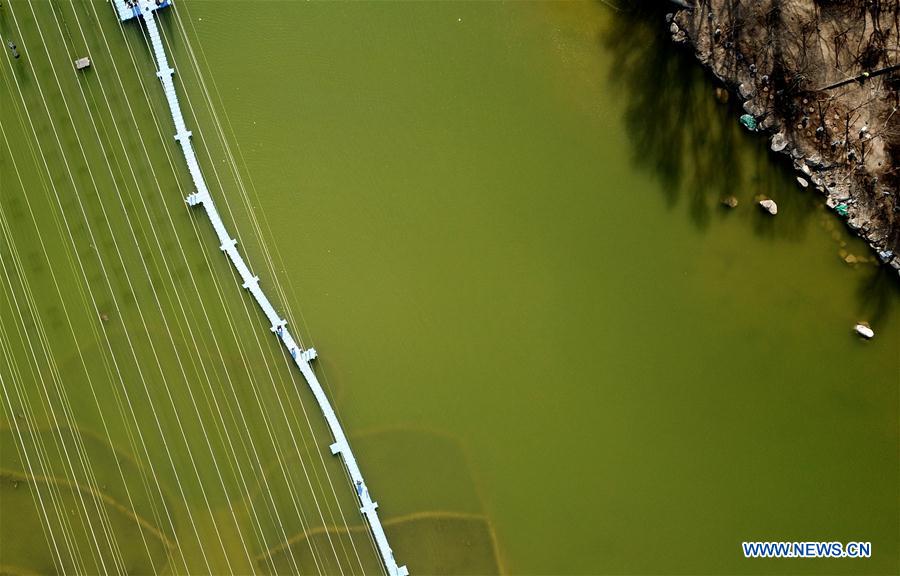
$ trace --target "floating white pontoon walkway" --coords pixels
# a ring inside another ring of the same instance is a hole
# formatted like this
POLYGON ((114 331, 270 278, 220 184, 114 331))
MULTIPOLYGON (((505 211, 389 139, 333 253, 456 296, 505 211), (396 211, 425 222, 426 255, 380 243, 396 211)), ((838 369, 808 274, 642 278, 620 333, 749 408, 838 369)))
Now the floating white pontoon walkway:
POLYGON ((190 206, 202 205, 218 237, 221 250, 226 254, 243 281, 243 287, 250 292, 270 322, 272 332, 278 337, 307 382, 321 409, 334 438, 330 448, 333 454, 341 456, 355 488, 362 512, 368 523, 389 576, 405 576, 409 573, 405 566, 399 566, 395 560, 376 510, 379 505, 371 498, 356 460, 340 423, 310 364, 316 357, 315 348, 301 349, 288 330, 287 323, 277 312, 259 286, 259 278, 253 275, 236 247, 237 241, 230 236, 212 200, 200 169, 191 141, 191 132, 187 130, 172 78, 174 71, 169 65, 155 18, 155 10, 170 5, 170 0, 113 0, 119 17, 123 21, 140 16, 144 21, 158 68, 157 75, 162 83, 176 131, 175 136, 181 147, 196 190, 186 200, 190 206))

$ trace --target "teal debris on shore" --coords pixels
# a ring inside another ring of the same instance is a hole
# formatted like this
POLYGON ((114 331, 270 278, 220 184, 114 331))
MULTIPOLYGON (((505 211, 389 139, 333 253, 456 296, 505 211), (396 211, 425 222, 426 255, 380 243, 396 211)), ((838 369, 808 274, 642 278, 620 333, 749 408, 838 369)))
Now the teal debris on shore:
POLYGON ((739 120, 742 125, 749 130, 753 131, 757 131, 757 121, 752 115, 748 114, 743 114, 739 120))

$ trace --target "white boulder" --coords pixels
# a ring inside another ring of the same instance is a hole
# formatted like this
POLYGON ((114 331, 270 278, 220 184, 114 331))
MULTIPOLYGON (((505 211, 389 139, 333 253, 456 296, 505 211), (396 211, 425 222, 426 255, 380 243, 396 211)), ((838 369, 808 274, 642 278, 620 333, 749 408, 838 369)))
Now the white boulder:
POLYGON ((771 215, 776 215, 778 211, 777 204, 772 200, 770 199, 760 200, 759 205, 771 215))
POLYGON ((873 330, 866 324, 861 323, 856 325, 854 329, 855 329, 856 333, 863 337, 867 339, 873 338, 875 334, 873 330))
POLYGON ((783 133, 778 133, 772 136, 771 143, 771 149, 776 152, 784 150, 787 145, 787 141, 783 133))

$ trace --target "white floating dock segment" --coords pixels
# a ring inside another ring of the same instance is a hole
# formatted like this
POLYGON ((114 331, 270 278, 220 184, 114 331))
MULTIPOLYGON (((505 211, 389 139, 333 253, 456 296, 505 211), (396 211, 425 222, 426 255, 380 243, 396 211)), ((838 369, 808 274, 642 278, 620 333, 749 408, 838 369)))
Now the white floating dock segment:
MULTIPOLYGON (((125 21, 135 17, 138 13, 138 9, 134 3, 132 3, 133 7, 129 7, 125 0, 113 0, 113 3, 116 9, 118 17, 121 21, 125 21)), ((165 5, 169 5, 167 1, 165 5)))
POLYGON ((259 286, 259 277, 252 274, 236 247, 237 240, 230 236, 216 208, 202 174, 191 141, 191 132, 187 130, 173 81, 174 69, 169 65, 153 12, 170 5, 170 0, 133 0, 130 5, 124 0, 112 0, 119 20, 125 21, 139 15, 143 17, 157 66, 157 75, 161 82, 175 127, 175 138, 179 143, 196 190, 185 199, 189 206, 202 205, 219 240, 221 249, 229 259, 243 281, 243 287, 248 290, 271 323, 271 330, 279 338, 306 381, 320 408, 334 438, 330 448, 333 454, 341 456, 359 500, 360 510, 368 524, 385 568, 389 576, 408 576, 407 566, 399 566, 395 560, 377 512, 378 505, 371 497, 342 427, 310 363, 318 356, 314 348, 301 350, 288 330, 286 321, 277 312, 259 286))

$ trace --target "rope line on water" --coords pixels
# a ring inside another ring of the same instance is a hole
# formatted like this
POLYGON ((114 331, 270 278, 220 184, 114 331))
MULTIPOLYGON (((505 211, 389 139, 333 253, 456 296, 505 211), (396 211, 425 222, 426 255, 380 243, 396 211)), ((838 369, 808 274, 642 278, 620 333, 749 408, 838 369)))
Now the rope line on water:
MULTIPOLYGON (((124 335, 132 354, 142 384, 154 417, 162 441, 170 464, 173 468, 174 476, 183 500, 195 535, 200 546, 201 553, 207 566, 207 569, 211 571, 197 528, 189 507, 187 507, 187 499, 175 466, 173 457, 161 425, 158 414, 152 400, 147 382, 138 360, 130 334, 132 333, 126 327, 124 335)), ((91 244, 95 246, 98 245, 95 238, 80 195, 78 192, 78 188, 64 148, 61 142, 57 128, 53 121, 43 89, 39 81, 35 81, 35 86, 38 90, 45 111, 50 122, 50 126, 52 130, 63 161, 63 165, 69 181, 73 188, 74 196, 78 203, 79 208, 84 221, 86 230, 91 240, 91 244)), ((116 312, 122 317, 121 310, 119 306, 112 287, 106 267, 98 251, 97 254, 97 260, 116 312)), ((35 140, 38 141, 37 133, 35 132, 33 123, 30 118, 30 112, 28 112, 24 97, 15 75, 13 75, 22 102, 30 123, 35 140)), ((55 185, 53 185, 54 193, 60 212, 65 222, 67 221, 63 207, 57 191, 55 185)), ((157 365, 160 370, 162 382, 166 383, 165 375, 161 368, 155 349, 152 344, 152 340, 147 340, 157 361, 157 365)), ((67 223, 66 225, 73 251, 77 252, 77 246, 71 232, 71 228, 67 223)), ((138 304, 136 308, 142 320, 142 324, 145 333, 149 336, 149 331, 143 318, 140 306, 138 304)), ((39 149, 42 153, 42 160, 48 175, 52 174, 47 163, 45 154, 44 156, 42 150, 39 144, 39 149)), ((14 15, 13 17, 19 35, 21 38, 21 32, 14 15)), ((36 72, 29 59, 29 65, 33 74, 36 78, 36 72)), ((10 3, 10 13, 13 14, 12 3, 10 3)), ((25 45, 24 37, 21 41, 24 49, 25 45)), ((71 114, 68 114, 70 123, 72 119, 71 114)), ((84 281, 88 283, 86 276, 84 281)), ((125 324, 123 316, 123 325, 125 324)), ((140 430, 139 424, 136 424, 140 430)))
MULTIPOLYGON (((206 65, 210 80, 222 109, 222 113, 233 137, 234 132, 227 111, 222 104, 221 94, 205 55, 200 37, 197 32, 187 3, 173 3, 171 7, 176 17, 175 19, 182 32, 194 72, 200 84, 208 109, 212 115, 218 136, 224 147, 230 168, 237 182, 241 198, 253 224, 257 241, 262 248, 267 266, 283 304, 287 309, 287 318, 293 322, 293 314, 266 242, 239 168, 202 72, 188 33, 179 14, 181 5, 187 14, 186 19, 194 32, 200 53, 206 65)), ((293 372, 289 370, 292 385, 312 435, 312 427, 293 372)), ((318 453, 335 501, 338 502, 337 494, 321 453, 318 453)), ((368 539, 374 553, 379 555, 372 532, 367 530, 368 539)), ((277 242, 272 246, 283 269, 284 261, 277 242)), ((259 208, 264 223, 271 237, 272 230, 264 210, 259 208)), ((301 323, 306 333, 311 334, 302 310, 299 310, 301 323)), ((343 524, 349 535, 350 530, 342 509, 338 503, 338 509, 343 524)), ((235 140, 234 145, 246 169, 246 164, 239 142, 235 140)), ((254 194, 259 198, 249 170, 246 177, 254 194)), ((352 547, 362 570, 364 571, 354 540, 350 537, 352 547)), ((352 489, 356 489, 347 469, 343 467, 344 475, 352 489)), ((331 391, 324 368, 320 365, 319 370, 322 374, 327 390, 331 391)), ((287 277, 292 296, 296 300, 296 291, 292 281, 287 277)), ((357 508, 357 513, 363 525, 367 525, 361 511, 357 508)), ((215 163, 211 162, 213 171, 216 172, 215 163)), ((334 408, 335 413, 339 416, 338 409, 334 408)), ((333 512, 331 521, 335 523, 333 512)), ((385 566, 381 570, 386 573, 385 566)))
POLYGON ((168 157, 168 154, 167 155, 168 157))
POLYGON ((335 441, 331 446, 332 453, 340 455, 358 490, 358 497, 362 506, 360 511, 364 513, 375 538, 385 566, 391 574, 407 574, 406 568, 397 565, 377 513, 377 506, 365 486, 362 475, 336 414, 309 364, 314 355, 296 354, 296 342, 284 326, 285 322, 275 310, 265 295, 258 287, 258 278, 252 275, 241 255, 234 247, 236 242, 227 230, 216 209, 203 178, 190 140, 191 134, 186 127, 172 79, 175 70, 170 66, 155 18, 155 10, 168 6, 168 2, 154 4, 148 0, 140 0, 131 13, 121 1, 117 0, 118 8, 123 20, 140 16, 151 38, 151 44, 157 64, 157 75, 161 80, 176 129, 176 139, 180 144, 197 191, 186 198, 190 204, 202 204, 216 232, 222 248, 244 281, 243 287, 250 291, 272 324, 272 329, 290 352, 296 365, 302 373, 321 408, 335 441))
MULTIPOLYGON (((67 307, 63 298, 61 290, 55 273, 51 264, 49 270, 54 281, 55 288, 61 300, 62 306, 73 340, 77 342, 78 338, 75 333, 67 307)), ((35 228, 35 230, 39 230, 37 222, 28 194, 22 194, 27 207, 31 221, 35 228)), ((84 291, 84 286, 80 283, 76 283, 79 295, 82 301, 85 305, 85 309, 92 309, 91 305, 88 301, 87 296, 84 291)), ((106 355, 101 354, 101 358, 106 372, 111 381, 114 379, 112 372, 113 368, 110 366, 106 355)), ((138 452, 130 427, 126 426, 126 433, 134 453, 138 452)), ((5 131, 3 131, 4 140, 10 152, 10 156, 17 174, 19 175, 18 167, 14 156, 12 156, 12 150, 6 137, 5 131)), ((91 323, 91 331, 98 345, 101 345, 100 337, 95 324, 91 323)), ((38 174, 45 191, 49 197, 50 191, 43 173, 39 171, 38 174)), ((30 139, 26 139, 26 143, 31 154, 37 164, 37 155, 30 139)), ((72 257, 69 251, 65 251, 67 260, 73 273, 77 274, 72 257)), ((44 254, 49 266, 50 262, 42 236, 38 233, 38 238, 44 254)), ((79 344, 76 348, 84 370, 87 375, 87 367, 79 344)), ((151 496, 150 502, 157 524, 162 525, 161 521, 151 496)), ((114 394, 117 401, 117 405, 124 414, 124 409, 122 408, 121 401, 117 388, 113 387, 114 394)), ((141 469, 142 474, 141 479, 149 496, 150 494, 149 489, 143 469, 141 469)), ((59 220, 54 213, 54 221, 61 236, 64 236, 59 220)), ((92 391, 92 395, 97 403, 97 398, 96 393, 93 388, 93 382, 89 378, 89 384, 92 391)), ((16 111, 23 128, 24 128, 24 122, 17 106, 16 111)), ((106 429, 107 437, 112 446, 112 441, 107 427, 106 429)), ((106 344, 111 353, 111 348, 107 337, 106 344)), ((122 475, 121 467, 117 459, 117 467, 122 475)), ((21 177, 19 176, 20 185, 24 186, 21 181, 21 177)), ((11 89, 7 81, 7 90, 11 89)), ((79 265, 82 266, 81 262, 79 257, 79 265)), ((92 294, 92 302, 94 298, 92 294)))
MULTIPOLYGON (((186 257, 184 257, 184 252, 180 240, 176 234, 175 239, 179 246, 180 251, 185 260, 185 264, 188 264, 186 257)), ((232 452, 235 456, 235 462, 237 459, 236 453, 233 449, 233 443, 231 440, 231 436, 227 432, 227 427, 225 427, 226 434, 228 438, 229 443, 232 449, 232 452)), ((258 515, 256 514, 255 507, 250 502, 252 513, 256 519, 256 524, 259 525, 258 515)), ((189 267, 186 267, 187 270, 191 278, 191 280, 194 285, 195 289, 197 288, 196 281, 193 277, 193 273, 191 272, 189 267)), ((207 320, 207 324, 209 324, 209 319, 207 313, 206 315, 205 306, 202 299, 200 301, 201 307, 207 320)), ((159 186, 159 183, 151 164, 150 168, 153 173, 154 177, 157 187, 161 195, 161 190, 159 186)), ((218 346, 218 341, 214 339, 214 342, 219 353, 220 358, 224 365, 224 357, 222 357, 221 351, 218 346)), ((216 408, 217 412, 221 415, 221 409, 218 405, 218 403, 215 399, 215 395, 212 393, 214 403, 216 404, 216 408)), ((141 141, 141 145, 146 150, 146 146, 143 142, 143 137, 138 130, 138 135, 141 141)), ((166 208, 166 212, 169 218, 171 224, 171 215, 168 209, 167 203, 162 203, 166 208)), ((133 121, 134 119, 133 112, 131 109, 130 104, 128 104, 129 110, 131 114, 133 121)), ((117 75, 120 78, 118 74, 118 69, 115 65, 115 63, 113 60, 113 65, 117 75)), ((241 476, 243 476, 243 472, 240 472, 241 466, 238 466, 238 471, 241 476)), ((264 538, 262 535, 261 530, 259 534, 264 543, 264 538)), ((236 401, 238 405, 238 409, 242 411, 240 408, 240 403, 236 401)), ((242 417, 246 425, 246 418, 242 416, 242 417)), ((234 393, 233 384, 231 384, 232 390, 234 393)), ((105 33, 104 36, 104 41, 108 43, 105 38, 105 33)), ((249 490, 245 488, 245 492, 249 492, 249 490)), ((136 179, 135 181, 136 186, 138 185, 136 179)), ((126 97, 126 103, 128 103, 128 99, 126 97)), ((244 362, 246 365, 246 360, 244 357, 244 362)), ((112 115, 111 108, 109 113, 112 115)), ((137 127, 136 120, 134 125, 137 127)), ((246 481, 244 481, 245 487, 246 485, 246 481)), ((80 20, 79 22, 79 28, 80 26, 80 20)), ((102 86, 102 80, 101 82, 101 88, 102 86)), ((173 227, 174 232, 174 224, 173 227)), ((83 36, 83 29, 82 34, 83 36)), ((98 79, 99 81, 99 74, 98 79)), ((121 87, 121 80, 120 85, 121 87)), ((102 34, 102 28, 101 31, 102 34)), ((133 166, 132 169, 133 172, 133 166)), ((212 277, 215 278, 215 276, 212 277)), ((227 310, 227 308, 224 309, 227 310)), ((229 407, 230 410, 230 404, 229 407)), ((252 437, 251 440, 252 443, 252 437)), ((246 444, 245 447, 246 450, 246 444)), ((258 455, 257 458, 258 461, 258 455)))
MULTIPOLYGON (((308 469, 295 435, 293 425, 280 395, 276 392, 280 409, 287 425, 293 445, 315 504, 320 519, 323 525, 327 524, 315 489, 312 484, 308 469)), ((224 194, 225 189, 211 154, 209 147, 205 147, 206 155, 222 196, 233 221, 237 221, 231 208, 231 204, 228 200, 228 195, 224 194)), ((288 374, 291 379, 291 385, 296 391, 296 383, 294 374, 290 367, 286 357, 282 354, 277 356, 271 348, 267 346, 269 357, 277 362, 280 355, 282 363, 288 368, 288 374)), ((343 575, 343 568, 337 556, 337 551, 330 533, 327 538, 329 544, 335 557, 339 571, 343 575)), ((185 91, 183 100, 187 103, 188 108, 194 117, 198 117, 190 97, 185 91)), ((160 35, 164 45, 169 45, 169 51, 173 53, 171 43, 166 37, 165 33, 160 28, 160 35)), ((296 422, 296 416, 292 402, 287 402, 288 409, 296 422)), ((304 436, 300 433, 301 441, 305 451, 310 452, 304 436)), ((278 373, 282 388, 286 388, 281 371, 278 373)), ((198 123, 197 133, 199 137, 203 139, 203 132, 198 123)), ((333 514, 326 498, 326 508, 329 512, 333 521, 333 514)), ((171 65, 178 65, 173 56, 171 65)), ((260 244, 264 246, 263 238, 259 238, 260 244)), ((314 467, 313 472, 318 480, 318 475, 314 467)), ((198 78, 202 83, 202 78, 198 74, 198 78)), ((324 459, 321 466, 325 467, 324 459)), ((311 426, 309 433, 313 434, 311 426)), ((321 482, 318 486, 321 490, 321 482)), ((195 73, 199 72, 195 68, 195 73)))
MULTIPOLYGON (((159 297, 156 290, 152 286, 152 280, 150 277, 146 262, 142 255, 141 261, 148 278, 151 282, 151 286, 153 289, 154 299, 155 299, 168 335, 177 359, 179 364, 179 368, 181 371, 188 389, 188 390, 195 413, 200 423, 204 438, 209 449, 218 478, 224 492, 232 518, 235 523, 235 528, 238 532, 238 536, 241 540, 241 544, 247 557, 248 562, 251 563, 251 571, 252 569, 252 560, 243 538, 243 536, 232 505, 231 504, 231 499, 228 495, 228 490, 225 484, 214 449, 213 449, 201 414, 189 383, 177 346, 174 341, 169 324, 162 306, 159 300, 159 297)), ((139 249, 138 241, 134 233, 134 230, 131 224, 130 219, 121 198, 121 194, 116 184, 116 193, 120 200, 120 204, 122 204, 123 214, 129 226, 129 228, 136 246, 139 249)), ((88 111, 98 141, 105 154, 105 148, 101 139, 92 113, 89 106, 88 111)), ((190 323, 188 323, 189 330, 191 334, 191 338, 198 356, 200 356, 199 351, 200 353, 199 347, 196 342, 196 336, 195 336, 192 328, 190 328, 190 323)), ((170 270, 164 257, 163 262, 166 268, 167 273, 174 286, 175 284, 170 270)), ((183 304, 180 299, 176 299, 182 311, 182 315, 187 316, 183 304)), ((211 381, 209 380, 209 376, 205 366, 201 364, 206 378, 211 387, 211 381)), ((108 160, 107 158, 106 164, 112 178, 114 178, 113 172, 108 160)), ((79 83, 79 90, 81 91, 82 97, 86 104, 88 104, 87 99, 79 83)), ((60 35, 65 39, 57 19, 57 27, 60 31, 60 35)), ((158 245, 160 244, 154 228, 154 236, 158 245)), ((143 201, 143 197, 139 193, 139 195, 146 211, 146 205, 143 201)), ((226 555, 226 563, 230 564, 230 563, 226 555)), ((133 167, 129 161, 130 166, 133 174, 133 167)), ((173 404, 173 410, 177 410, 173 404)), ((183 328, 182 330, 182 336, 184 336, 183 328)), ((121 142, 121 134, 119 134, 120 140, 121 142)), ((116 129, 118 133, 118 128, 116 128, 116 129)), ((221 432, 220 434, 220 440, 221 438, 221 432)), ((187 442, 186 438, 184 442, 187 442)), ((199 473, 198 475, 198 481, 199 479, 199 473)), ((207 397, 207 402, 209 401, 207 397)), ((196 370, 196 363, 195 368, 196 370)))
MULTIPOLYGON (((22 392, 22 377, 13 351, 9 349, 11 341, 4 325, 0 322, 0 348, 2 348, 12 381, 12 385, 22 410, 21 418, 25 420, 25 428, 30 432, 37 462, 32 465, 32 456, 26 448, 28 444, 25 439, 19 426, 19 417, 12 404, 11 396, 0 372, 0 384, 5 399, 4 408, 14 426, 19 442, 16 446, 30 474, 34 477, 36 466, 46 472, 46 462, 34 434, 38 427, 30 421, 32 414, 30 404, 22 392)), ((65 565, 59 543, 53 529, 53 522, 40 489, 36 486, 30 492, 44 520, 41 525, 53 556, 53 561, 59 571, 65 571, 65 565)), ((71 530, 67 531, 64 523, 66 519, 51 486, 47 486, 49 506, 55 514, 61 531, 62 546, 66 549, 67 555, 75 563, 75 555, 70 537, 71 530)), ((7 281, 4 285, 4 294, 9 302, 11 287, 7 276, 7 281)))
MULTIPOLYGON (((87 308, 92 310, 99 318, 100 310, 97 304, 97 300, 89 284, 82 260, 78 254, 68 221, 64 216, 65 212, 61 206, 55 184, 50 179, 50 186, 47 185, 47 180, 44 180, 44 173, 39 170, 38 175, 40 177, 48 196, 52 193, 60 209, 60 213, 63 217, 63 224, 65 224, 65 234, 56 213, 54 216, 54 220, 61 235, 69 239, 69 243, 71 247, 71 253, 65 250, 68 261, 73 272, 76 272, 74 263, 71 256, 74 254, 78 262, 78 268, 80 272, 84 287, 87 288, 87 295, 82 288, 82 284, 78 282, 79 294, 83 300, 87 305, 87 299, 90 295, 90 304, 87 308)), ((101 355, 103 359, 105 368, 110 372, 114 369, 120 386, 123 392, 134 422, 145 453, 147 453, 146 444, 137 421, 130 398, 127 393, 121 369, 112 351, 112 347, 108 335, 105 330, 103 332, 104 340, 107 349, 110 353, 109 357, 113 366, 109 368, 106 356, 101 355)), ((30 114, 25 106, 21 90, 17 85, 17 90, 22 101, 23 108, 26 114, 32 134, 38 147, 37 153, 32 145, 30 139, 26 140, 30 151, 36 163, 37 163, 38 152, 41 157, 41 163, 49 179, 50 173, 45 154, 37 138, 36 132, 30 114)), ((168 515, 168 511, 165 505, 165 498, 161 491, 161 487, 155 473, 155 469, 148 460, 151 475, 154 477, 158 492, 168 515)), ((32 220, 37 228, 37 224, 27 194, 24 197, 30 213, 32 220)), ((129 427, 125 427, 132 446, 136 453, 138 452, 129 427)), ((113 387, 118 406, 122 410, 121 397, 117 388, 113 387)), ((99 335, 94 324, 91 324, 92 332, 99 341, 99 335)), ((142 474, 142 481, 145 485, 145 489, 150 487, 146 482, 146 477, 142 474)), ((157 514, 155 506, 153 506, 154 514, 157 514)), ((174 527, 170 520, 170 525, 174 532, 174 527)), ((24 127, 24 120, 20 119, 24 127)), ((7 83, 8 90, 11 87, 7 83)))

